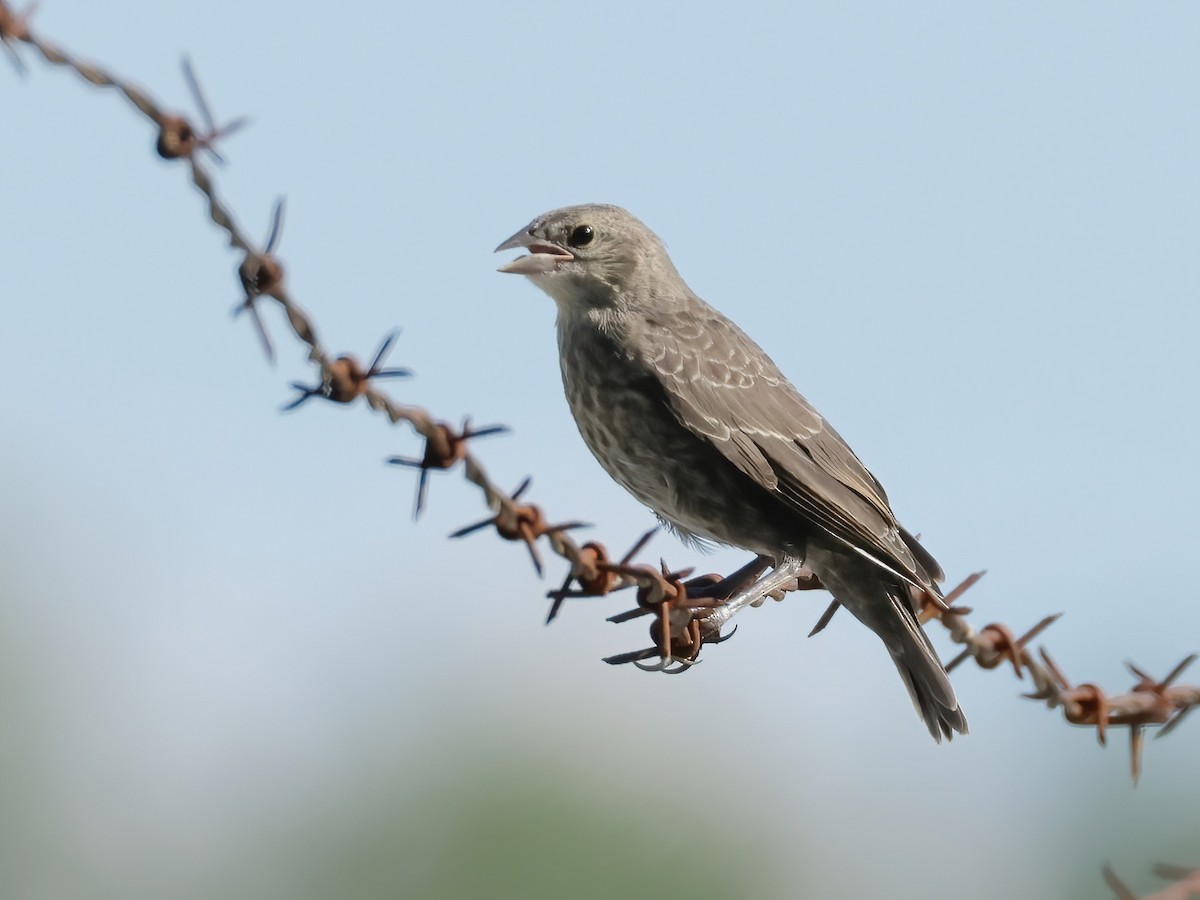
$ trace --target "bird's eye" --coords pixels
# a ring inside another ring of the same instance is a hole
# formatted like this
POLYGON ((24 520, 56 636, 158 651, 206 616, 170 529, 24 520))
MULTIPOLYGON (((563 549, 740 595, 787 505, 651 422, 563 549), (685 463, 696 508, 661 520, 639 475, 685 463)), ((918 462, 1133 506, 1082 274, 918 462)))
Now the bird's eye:
POLYGON ((594 236, 594 229, 589 225, 580 225, 573 230, 568 239, 569 246, 574 247, 581 247, 590 243, 594 236))

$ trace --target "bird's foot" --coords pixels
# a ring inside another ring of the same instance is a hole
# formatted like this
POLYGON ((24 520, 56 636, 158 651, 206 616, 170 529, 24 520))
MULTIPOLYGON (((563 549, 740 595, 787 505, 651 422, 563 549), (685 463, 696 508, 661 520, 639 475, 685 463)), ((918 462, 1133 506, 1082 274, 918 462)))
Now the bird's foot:
POLYGON ((731 617, 746 606, 759 605, 770 595, 780 599, 787 591, 821 588, 814 573, 797 560, 786 560, 767 574, 762 574, 774 564, 772 558, 760 556, 728 576, 705 575, 685 580, 691 571, 671 572, 663 562, 661 571, 649 566, 607 565, 609 569, 638 583, 638 607, 611 617, 608 621, 621 622, 647 615, 655 616, 650 629, 654 647, 605 658, 611 664, 632 663, 640 669, 678 674, 697 664, 701 645, 726 641, 733 634, 722 635, 721 630, 731 617), (658 663, 644 662, 657 655, 658 663))
MULTIPOLYGON (((721 641, 720 634, 704 636, 701 618, 721 605, 726 593, 721 590, 728 580, 716 575, 706 575, 687 580, 692 570, 671 571, 663 561, 659 569, 646 565, 634 565, 625 562, 618 564, 605 563, 599 566, 602 570, 621 575, 637 585, 637 608, 611 617, 608 621, 621 622, 647 615, 655 616, 649 629, 654 647, 606 658, 610 664, 632 663, 643 670, 679 674, 697 664, 701 644, 721 641), (659 661, 655 663, 643 663, 657 654, 659 661)), ((756 561, 751 578, 756 577, 763 566, 756 561)), ((739 582, 747 579, 739 575, 739 582)))

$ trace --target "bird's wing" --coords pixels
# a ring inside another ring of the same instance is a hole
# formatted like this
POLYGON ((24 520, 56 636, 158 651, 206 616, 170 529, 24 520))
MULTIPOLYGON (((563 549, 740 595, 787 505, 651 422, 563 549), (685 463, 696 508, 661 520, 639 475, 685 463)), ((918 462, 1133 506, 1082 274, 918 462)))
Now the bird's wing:
POLYGON ((926 587, 942 578, 940 566, 895 520, 883 488, 841 438, 779 371, 767 355, 727 318, 712 310, 700 313, 679 313, 652 319, 641 347, 642 362, 659 378, 676 416, 686 428, 707 439, 746 475, 776 495, 811 524, 912 583, 926 587))

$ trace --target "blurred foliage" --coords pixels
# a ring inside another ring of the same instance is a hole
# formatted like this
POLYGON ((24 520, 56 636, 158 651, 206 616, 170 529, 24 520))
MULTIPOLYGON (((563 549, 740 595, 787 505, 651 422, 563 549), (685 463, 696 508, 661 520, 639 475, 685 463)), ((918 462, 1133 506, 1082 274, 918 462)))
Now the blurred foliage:
POLYGON ((559 774, 539 778, 528 769, 533 760, 512 759, 503 764, 481 764, 425 789, 417 804, 389 804, 376 819, 344 834, 342 844, 313 859, 318 864, 304 896, 374 898, 401 896, 415 898, 603 898, 643 896, 713 900, 761 894, 760 879, 751 866, 752 856, 736 851, 737 841, 722 834, 714 817, 677 819, 666 807, 669 797, 650 798, 622 811, 590 789, 568 782, 559 774))
MULTIPOLYGON (((729 833, 718 813, 702 813, 698 797, 677 798, 632 784, 608 792, 544 757, 512 747, 512 735, 482 738, 457 732, 451 723, 410 723, 425 745, 414 757, 340 773, 335 760, 328 786, 294 785, 299 802, 280 802, 264 815, 240 814, 243 792, 231 784, 225 793, 203 798, 225 828, 205 835, 202 810, 103 810, 98 831, 87 802, 73 803, 105 787, 88 785, 94 747, 59 744, 54 723, 38 711, 53 700, 57 649, 16 641, 26 615, 0 574, 0 773, 4 801, 0 815, 0 896, 14 900, 41 897, 192 897, 372 900, 376 898, 607 898, 629 896, 707 900, 762 894, 762 855, 729 833), (176 829, 164 846, 155 832, 176 829), (129 821, 149 825, 120 830, 129 821)), ((243 751, 250 758, 264 750, 248 744, 243 751)), ((89 711, 58 710, 69 719, 89 711)), ((158 724, 146 721, 147 742, 158 724)))

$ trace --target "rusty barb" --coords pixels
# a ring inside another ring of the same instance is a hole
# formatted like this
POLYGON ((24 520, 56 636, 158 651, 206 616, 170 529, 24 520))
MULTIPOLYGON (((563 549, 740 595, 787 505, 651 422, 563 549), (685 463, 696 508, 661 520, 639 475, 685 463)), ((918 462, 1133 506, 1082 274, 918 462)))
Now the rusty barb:
MULTIPOLYGON (((270 360, 275 350, 256 303, 269 296, 283 308, 292 334, 306 346, 308 359, 318 373, 315 384, 292 383, 299 395, 284 408, 293 410, 315 396, 343 404, 362 398, 366 406, 395 424, 406 423, 425 443, 420 456, 392 456, 387 462, 419 470, 414 514, 419 515, 426 504, 428 472, 461 467, 464 478, 480 490, 491 516, 453 532, 455 539, 491 527, 503 540, 524 543, 539 574, 544 570, 539 545, 543 543, 570 566, 561 587, 548 593, 552 602, 547 622, 559 616, 568 600, 602 597, 623 588, 636 587, 635 608, 610 618, 618 623, 649 616, 652 647, 607 657, 609 664, 631 663, 646 669, 677 674, 696 665, 704 645, 725 641, 722 628, 735 612, 794 591, 820 589, 819 580, 805 570, 790 578, 762 576, 771 561, 758 557, 730 575, 690 577, 692 570, 635 563, 651 534, 643 535, 617 563, 599 540, 577 545, 570 533, 583 525, 575 520, 552 526, 540 507, 521 499, 531 484, 528 478, 511 495, 498 486, 470 450, 473 439, 504 432, 503 425, 472 429, 469 419, 456 429, 419 406, 402 404, 379 389, 380 380, 410 375, 407 369, 382 367, 397 333, 388 334, 366 370, 351 355, 332 359, 319 342, 311 318, 291 299, 285 284, 284 267, 275 254, 282 233, 283 201, 276 202, 264 249, 256 249, 223 201, 206 163, 223 160, 214 145, 246 124, 241 117, 219 128, 190 63, 183 61, 184 74, 202 123, 198 128, 187 117, 168 112, 140 88, 36 35, 30 25, 34 4, 17 14, 7 0, 0 0, 0 41, 20 73, 26 72, 21 47, 30 48, 50 65, 69 68, 91 85, 116 91, 159 129, 156 148, 161 156, 186 163, 191 182, 204 198, 207 214, 242 258, 236 272, 245 295, 234 311, 249 312, 270 360)), ((1048 616, 1017 637, 1007 626, 995 622, 976 631, 966 618, 972 611, 956 602, 984 573, 975 573, 942 599, 927 593, 918 602, 922 624, 937 620, 964 650, 947 667, 953 669, 970 659, 985 670, 1010 666, 1017 679, 1032 681, 1032 690, 1023 695, 1053 708, 1061 707, 1067 723, 1095 729, 1102 744, 1113 727, 1130 730, 1133 776, 1138 778, 1144 729, 1154 727, 1159 737, 1170 734, 1200 701, 1200 687, 1175 683, 1196 656, 1189 656, 1161 680, 1130 664, 1136 682, 1126 694, 1110 695, 1093 683, 1071 684, 1045 649, 1032 650, 1032 644, 1059 616, 1048 616)), ((834 602, 819 619, 813 633, 819 633, 838 609, 834 602)))
MULTIPOLYGON (((1036 654, 1030 649, 1030 643, 1063 614, 1048 615, 1018 638, 1007 626, 994 622, 976 632, 964 618, 970 609, 952 606, 950 610, 931 615, 948 629, 951 639, 966 648, 946 666, 949 672, 968 659, 973 659, 981 669, 994 669, 1005 663, 1011 664, 1015 676, 1022 681, 1027 673, 1034 689, 1024 694, 1025 698, 1043 703, 1050 709, 1061 707, 1065 718, 1070 724, 1095 728, 1100 745, 1107 745, 1107 729, 1116 726, 1128 727, 1130 731, 1130 773, 1135 783, 1140 778, 1144 731, 1147 726, 1161 727, 1156 736, 1162 737, 1174 730, 1186 714, 1200 703, 1200 687, 1176 685, 1177 679, 1197 657, 1193 654, 1184 659, 1162 680, 1155 679, 1131 663, 1126 664, 1138 679, 1126 694, 1109 695, 1093 682, 1073 685, 1046 650, 1040 647, 1036 654)), ((948 595, 946 600, 955 600, 978 579, 978 572, 948 595)))
POLYGON ((284 268, 274 253, 282 234, 284 200, 280 197, 273 208, 271 224, 264 250, 260 251, 248 248, 237 273, 244 292, 244 298, 236 304, 232 311, 235 318, 244 312, 248 312, 259 336, 268 360, 273 363, 275 359, 273 344, 262 320, 256 301, 263 296, 270 296, 278 299, 287 297, 283 292, 284 282, 284 268))
POLYGON ((26 42, 30 41, 29 22, 38 5, 35 0, 22 13, 14 13, 5 3, 0 3, 0 40, 14 67, 18 73, 23 76, 27 75, 28 71, 16 48, 16 44, 20 42, 26 42))
POLYGON ((234 133, 249 123, 248 117, 240 117, 221 127, 215 125, 210 106, 195 74, 189 59, 185 57, 182 63, 185 79, 205 126, 204 131, 198 130, 185 116, 170 114, 154 117, 161 130, 156 142, 156 150, 162 158, 169 160, 192 157, 201 150, 208 152, 217 163, 222 165, 226 162, 215 147, 217 141, 234 133))
MULTIPOLYGON (((1181 866, 1162 863, 1157 863, 1152 870, 1157 877, 1173 883, 1161 890, 1144 896, 1140 900, 1189 900, 1189 898, 1200 897, 1200 867, 1181 866)), ((1103 879, 1119 900, 1139 900, 1138 896, 1119 878, 1111 867, 1106 864, 1102 869, 1103 879)))
POLYGON ((1155 737, 1162 737, 1174 730, 1187 713, 1200 703, 1200 687, 1174 685, 1175 681, 1198 657, 1194 653, 1182 660, 1163 680, 1155 679, 1130 662, 1126 664, 1137 680, 1128 693, 1109 697, 1098 685, 1087 683, 1073 687, 1046 650, 1041 648, 1040 655, 1044 668, 1033 663, 1030 667, 1036 684, 1043 675, 1054 687, 1025 695, 1033 699, 1046 699, 1049 705, 1062 705, 1065 719, 1072 724, 1095 727, 1099 743, 1103 746, 1107 744, 1107 729, 1114 726, 1124 726, 1130 728, 1131 773, 1135 784, 1140 776, 1144 731, 1147 726, 1161 726, 1155 737))
POLYGON ((457 530, 448 536, 453 539, 461 538, 490 526, 494 526, 495 530, 500 537, 508 541, 518 541, 526 545, 539 578, 545 570, 537 546, 538 538, 551 534, 563 534, 567 531, 590 526, 582 522, 571 522, 555 525, 548 524, 540 507, 533 504, 517 502, 533 482, 531 478, 526 478, 511 495, 500 502, 495 515, 457 530))
POLYGON ((395 456, 387 460, 388 464, 412 467, 420 471, 414 509, 414 520, 419 519, 427 500, 427 478, 430 470, 448 470, 466 458, 468 440, 505 433, 510 429, 502 425, 493 425, 478 429, 472 428, 469 416, 464 421, 461 429, 456 429, 444 422, 435 422, 433 434, 426 438, 423 454, 418 458, 395 456))
POLYGON ((571 567, 561 587, 556 590, 549 591, 547 595, 553 602, 546 619, 546 624, 552 622, 558 615, 565 601, 570 598, 596 598, 605 596, 612 591, 635 584, 634 579, 620 574, 620 568, 628 565, 636 555, 640 553, 657 532, 659 528, 653 528, 644 533, 621 559, 617 567, 611 566, 608 551, 602 543, 590 540, 580 548, 579 559, 571 567), (571 588, 573 582, 578 584, 578 588, 571 588))

